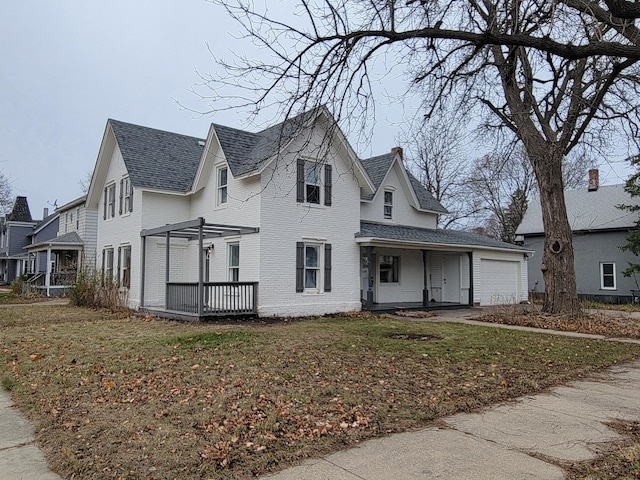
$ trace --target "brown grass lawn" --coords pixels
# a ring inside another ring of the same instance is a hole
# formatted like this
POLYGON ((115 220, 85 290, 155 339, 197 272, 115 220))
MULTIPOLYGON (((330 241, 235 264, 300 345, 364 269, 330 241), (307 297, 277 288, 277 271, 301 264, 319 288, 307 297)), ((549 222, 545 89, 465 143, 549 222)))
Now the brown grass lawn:
POLYGON ((640 346, 554 336, 456 324, 424 323, 369 316, 329 317, 270 323, 188 324, 136 317, 126 318, 68 306, 20 306, 0 309, 0 378, 14 400, 36 425, 37 439, 54 469, 64 478, 246 478, 294 464, 305 458, 325 454, 373 437, 422 427, 445 415, 463 411, 473 411, 494 403, 536 392, 618 362, 640 357, 640 346))

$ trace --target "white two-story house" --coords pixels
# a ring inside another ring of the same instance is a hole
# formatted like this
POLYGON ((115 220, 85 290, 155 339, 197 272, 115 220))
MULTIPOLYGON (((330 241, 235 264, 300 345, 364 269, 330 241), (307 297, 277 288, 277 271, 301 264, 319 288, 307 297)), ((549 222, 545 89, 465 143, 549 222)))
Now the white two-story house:
POLYGON ((257 133, 249 132, 213 124, 204 139, 108 120, 87 198, 87 208, 98 209, 97 268, 127 291, 130 307, 201 317, 239 313, 266 316, 303 316, 356 310, 410 306, 458 305, 518 302, 527 299, 527 250, 466 232, 436 229, 436 219, 446 210, 404 169, 401 150, 367 160, 360 160, 326 110, 319 108, 257 133))

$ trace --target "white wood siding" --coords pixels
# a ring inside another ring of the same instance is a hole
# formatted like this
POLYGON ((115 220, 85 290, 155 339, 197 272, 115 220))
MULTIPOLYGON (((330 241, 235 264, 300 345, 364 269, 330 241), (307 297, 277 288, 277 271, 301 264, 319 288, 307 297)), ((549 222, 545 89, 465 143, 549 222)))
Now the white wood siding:
POLYGON ((405 185, 405 182, 400 178, 401 174, 400 167, 396 162, 385 180, 378 190, 375 197, 371 203, 362 202, 361 207, 361 216, 363 221, 370 221, 427 228, 436 228, 437 215, 418 211, 410 203, 411 193, 405 185), (385 188, 393 189, 394 194, 393 217, 391 220, 384 218, 384 192, 385 188))

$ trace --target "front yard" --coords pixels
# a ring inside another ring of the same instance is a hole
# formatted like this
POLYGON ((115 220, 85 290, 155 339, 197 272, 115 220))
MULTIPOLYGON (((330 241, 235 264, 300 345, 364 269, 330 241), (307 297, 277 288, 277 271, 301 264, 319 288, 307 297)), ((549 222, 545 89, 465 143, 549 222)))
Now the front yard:
POLYGON ((426 426, 447 414, 476 410, 484 406, 542 390, 613 364, 640 357, 640 346, 454 324, 414 322, 364 315, 268 323, 186 324, 139 317, 126 318, 68 306, 4 307, 0 315, 0 378, 16 403, 36 425, 37 437, 55 471, 67 478, 247 478, 290 465, 307 457, 323 455, 368 438, 426 426))

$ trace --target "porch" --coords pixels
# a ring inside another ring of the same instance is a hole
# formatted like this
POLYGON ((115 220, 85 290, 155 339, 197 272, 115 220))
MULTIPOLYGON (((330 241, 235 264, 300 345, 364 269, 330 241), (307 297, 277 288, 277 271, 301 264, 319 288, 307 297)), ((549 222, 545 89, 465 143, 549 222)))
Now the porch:
POLYGON ((23 283, 23 292, 34 292, 53 297, 66 294, 77 279, 78 270, 82 268, 84 243, 76 233, 72 232, 41 243, 28 245, 25 260, 29 274, 28 278, 23 283))
POLYGON ((208 263, 211 247, 205 248, 204 241, 211 238, 257 233, 258 228, 207 223, 202 216, 194 220, 148 229, 141 232, 142 243, 141 248, 142 255, 140 309, 162 317, 184 319, 203 319, 234 316, 257 316, 258 296, 258 282, 229 281, 225 282, 210 282, 208 278, 208 263), (145 288, 147 268, 147 240, 152 237, 165 238, 164 306, 148 305, 145 302, 145 288), (197 281, 171 281, 172 264, 171 259, 171 243, 172 239, 195 244, 197 260, 197 281))

